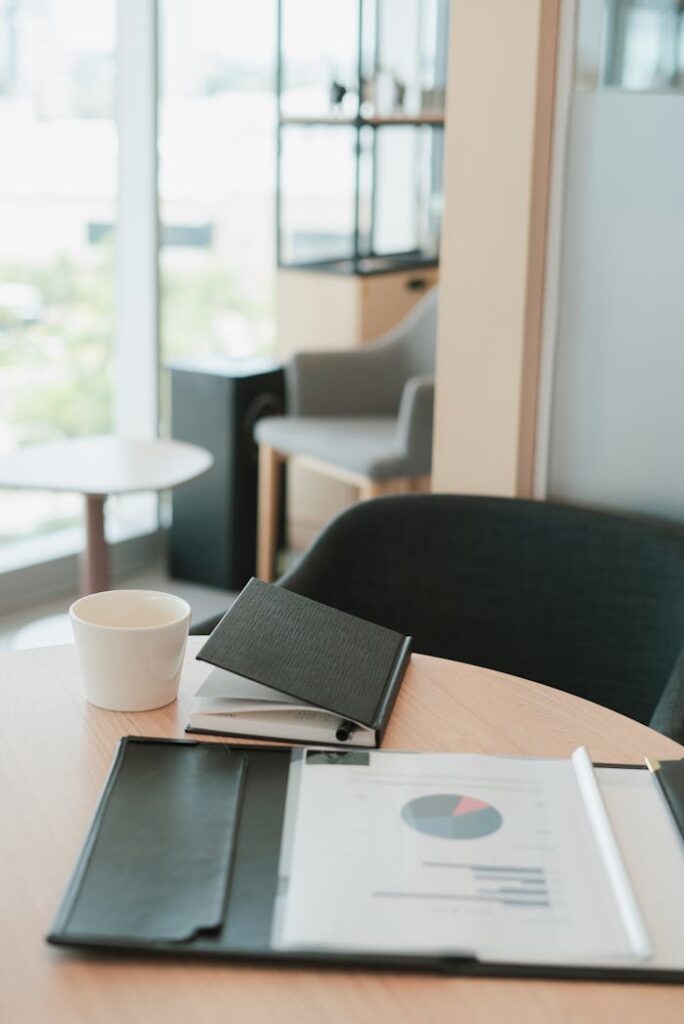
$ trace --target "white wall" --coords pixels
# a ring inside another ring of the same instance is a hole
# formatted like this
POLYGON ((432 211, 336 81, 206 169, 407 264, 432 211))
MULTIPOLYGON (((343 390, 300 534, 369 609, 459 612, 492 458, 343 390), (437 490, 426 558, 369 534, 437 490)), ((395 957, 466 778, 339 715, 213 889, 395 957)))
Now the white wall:
POLYGON ((560 288, 559 328, 555 361, 549 464, 549 496, 562 500, 666 515, 684 520, 684 95, 630 94, 609 90, 573 95, 570 121, 560 288))

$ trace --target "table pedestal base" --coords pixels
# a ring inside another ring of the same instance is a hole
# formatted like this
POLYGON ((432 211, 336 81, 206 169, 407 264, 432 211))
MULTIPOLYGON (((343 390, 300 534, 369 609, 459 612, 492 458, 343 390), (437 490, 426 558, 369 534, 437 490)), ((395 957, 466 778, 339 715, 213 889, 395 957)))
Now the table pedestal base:
POLYGON ((109 552, 104 533, 104 507, 105 497, 100 495, 85 495, 85 513, 86 545, 85 550, 81 558, 81 596, 109 589, 109 552))

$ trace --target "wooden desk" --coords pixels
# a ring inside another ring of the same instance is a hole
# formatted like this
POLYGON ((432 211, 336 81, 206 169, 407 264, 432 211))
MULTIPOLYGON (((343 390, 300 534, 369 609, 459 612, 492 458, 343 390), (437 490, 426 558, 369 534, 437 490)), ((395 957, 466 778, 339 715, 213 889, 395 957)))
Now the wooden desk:
MULTIPOLYGON (((80 692, 72 646, 0 655, 0 1020, 5 1024, 203 1024, 207 1022, 319 1024, 381 1022, 496 1024, 567 1024, 614 1021, 681 1024, 684 1014, 683 988, 636 984, 476 979, 324 970, 291 970, 87 954, 48 947, 43 941, 76 858, 120 735, 182 736, 190 697, 209 668, 191 659, 201 640, 192 637, 179 702, 161 710, 135 714, 109 713, 86 704, 80 692)), ((682 757, 683 747, 617 714, 543 686, 471 666, 414 655, 384 745, 389 748, 565 756, 584 741, 595 760, 638 761, 644 756, 682 757)))

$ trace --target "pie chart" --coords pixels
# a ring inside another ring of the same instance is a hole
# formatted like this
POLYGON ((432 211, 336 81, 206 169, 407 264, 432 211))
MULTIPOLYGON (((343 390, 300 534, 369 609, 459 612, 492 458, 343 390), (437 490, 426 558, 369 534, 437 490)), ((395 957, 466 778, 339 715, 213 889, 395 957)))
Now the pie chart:
POLYGON ((479 799, 467 795, 449 794, 431 794, 416 798, 404 804, 401 813, 403 821, 409 826, 419 832, 440 838, 456 840, 482 838, 498 830, 503 822, 502 814, 493 806, 479 799))

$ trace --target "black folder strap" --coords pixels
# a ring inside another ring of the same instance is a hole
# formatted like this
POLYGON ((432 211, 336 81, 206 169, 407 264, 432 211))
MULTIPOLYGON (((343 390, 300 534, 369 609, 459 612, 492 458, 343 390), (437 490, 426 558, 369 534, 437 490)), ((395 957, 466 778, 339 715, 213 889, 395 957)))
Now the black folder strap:
POLYGON ((81 857, 55 925, 56 931, 72 937, 115 942, 182 942, 219 927, 222 921, 246 762, 246 758, 221 745, 179 746, 163 742, 150 743, 131 737, 122 741, 81 857))
POLYGON ((49 936, 53 943, 216 953, 263 953, 269 950, 290 755, 289 749, 260 749, 255 757, 229 745, 129 737, 122 739, 79 861, 49 936))
POLYGON ((129 949, 204 956, 418 970, 453 974, 610 979, 632 981, 684 982, 684 972, 645 968, 579 967, 487 963, 471 958, 326 952, 298 953, 274 949, 271 944, 272 923, 278 885, 278 870, 291 752, 288 748, 250 748, 214 743, 129 737, 122 739, 83 849, 47 941, 59 945, 129 949))

